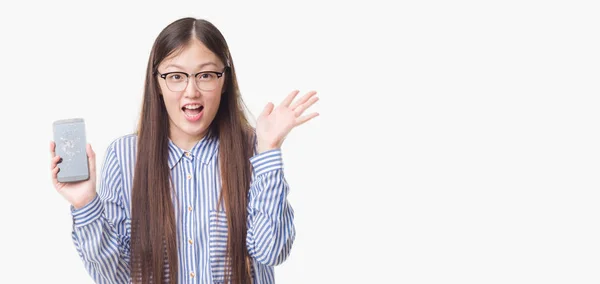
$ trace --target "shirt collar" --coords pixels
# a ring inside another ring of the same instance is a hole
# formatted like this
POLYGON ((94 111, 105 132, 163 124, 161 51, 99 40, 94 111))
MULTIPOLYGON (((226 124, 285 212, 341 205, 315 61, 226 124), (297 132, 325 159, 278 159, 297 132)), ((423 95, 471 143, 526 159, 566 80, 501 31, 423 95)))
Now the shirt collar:
POLYGON ((188 159, 191 161, 197 159, 204 164, 208 164, 212 159, 215 154, 218 147, 218 140, 213 134, 209 133, 194 145, 194 146, 190 151, 186 151, 182 149, 175 145, 173 141, 169 137, 169 166, 171 170, 182 159, 188 159))

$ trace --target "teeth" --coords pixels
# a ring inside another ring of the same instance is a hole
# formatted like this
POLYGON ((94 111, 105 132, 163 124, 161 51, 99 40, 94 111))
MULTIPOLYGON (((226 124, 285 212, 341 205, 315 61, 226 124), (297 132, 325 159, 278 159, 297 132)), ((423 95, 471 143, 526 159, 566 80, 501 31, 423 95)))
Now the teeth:
POLYGON ((198 104, 190 104, 192 105, 187 105, 183 108, 192 109, 196 109, 200 108, 200 105, 198 104))
POLYGON ((201 113, 199 113, 196 115, 189 115, 186 113, 184 113, 185 116, 190 118, 194 118, 198 117, 201 113))

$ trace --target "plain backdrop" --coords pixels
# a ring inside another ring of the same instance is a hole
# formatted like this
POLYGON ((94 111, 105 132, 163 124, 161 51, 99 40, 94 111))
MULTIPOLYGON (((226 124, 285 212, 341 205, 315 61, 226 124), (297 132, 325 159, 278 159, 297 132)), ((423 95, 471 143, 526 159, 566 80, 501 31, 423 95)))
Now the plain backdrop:
POLYGON ((68 203, 51 187, 48 144, 52 137, 53 120, 82 116, 86 121, 88 140, 95 148, 100 169, 107 145, 114 139, 134 131, 138 121, 146 63, 154 39, 167 24, 181 17, 190 16, 210 20, 224 33, 233 56, 243 97, 253 115, 258 115, 267 102, 279 103, 291 90, 317 91, 321 100, 312 108, 322 115, 292 131, 283 146, 286 177, 291 187, 289 199, 296 213, 297 237, 289 259, 274 270, 279 283, 600 283, 600 134, 600 16, 596 1, 300 1, 296 2, 162 1, 69 1, 6 1, 0 4, 0 81, 1 149, 0 246, 2 283, 92 283, 74 247, 70 236, 72 223, 68 203))

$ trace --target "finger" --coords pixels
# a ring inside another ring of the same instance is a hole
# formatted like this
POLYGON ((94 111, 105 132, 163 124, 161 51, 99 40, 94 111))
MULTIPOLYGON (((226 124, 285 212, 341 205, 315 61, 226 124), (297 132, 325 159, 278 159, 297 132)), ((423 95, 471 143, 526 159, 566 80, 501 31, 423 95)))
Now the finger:
POLYGON ((50 149, 51 157, 54 157, 55 155, 55 147, 56 145, 54 141, 51 141, 50 144, 50 149))
POLYGON ((55 168, 56 167, 58 163, 62 162, 62 158, 59 156, 53 156, 55 157, 51 158, 51 163, 50 168, 51 170, 55 168))
POLYGON ((320 115, 318 114, 320 113, 315 113, 317 112, 309 114, 308 115, 302 116, 296 119, 296 122, 295 127, 301 125, 310 120, 320 115))
POLYGON ((58 184, 57 175, 60 169, 59 167, 55 167, 51 170, 51 174, 52 184, 56 187, 58 184))
POLYGON ((88 160, 91 176, 92 174, 95 179, 96 167, 96 156, 91 146, 91 144, 87 144, 86 148, 86 152, 88 157, 88 160))
POLYGON ((265 117, 269 115, 272 111, 274 108, 274 107, 273 103, 269 102, 265 107, 261 113, 260 115, 261 117, 265 117))
POLYGON ((293 110, 300 105, 305 103, 307 101, 318 92, 315 91, 312 91, 304 95, 301 99, 296 101, 290 105, 290 108, 293 110))
POLYGON ((283 106, 288 107, 299 92, 299 90, 294 90, 282 101, 281 106, 283 106))
POLYGON ((299 106, 294 110, 296 117, 298 117, 307 109, 319 100, 319 98, 317 97, 312 97, 309 101, 299 106))

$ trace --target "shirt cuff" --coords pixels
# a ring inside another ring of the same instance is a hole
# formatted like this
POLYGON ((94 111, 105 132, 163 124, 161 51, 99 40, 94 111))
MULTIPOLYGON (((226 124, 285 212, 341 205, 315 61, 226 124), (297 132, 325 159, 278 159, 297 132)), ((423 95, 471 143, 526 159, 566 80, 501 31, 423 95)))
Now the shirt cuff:
POLYGON ((266 173, 270 171, 278 170, 283 168, 282 154, 280 149, 272 149, 274 150, 269 150, 262 153, 256 155, 250 158, 250 161, 252 165, 256 176, 266 173))
POLYGON ((82 208, 76 209, 71 205, 71 211, 73 218, 73 223, 75 227, 81 227, 89 224, 93 222, 98 219, 101 215, 103 210, 102 202, 98 195, 94 199, 82 208))

